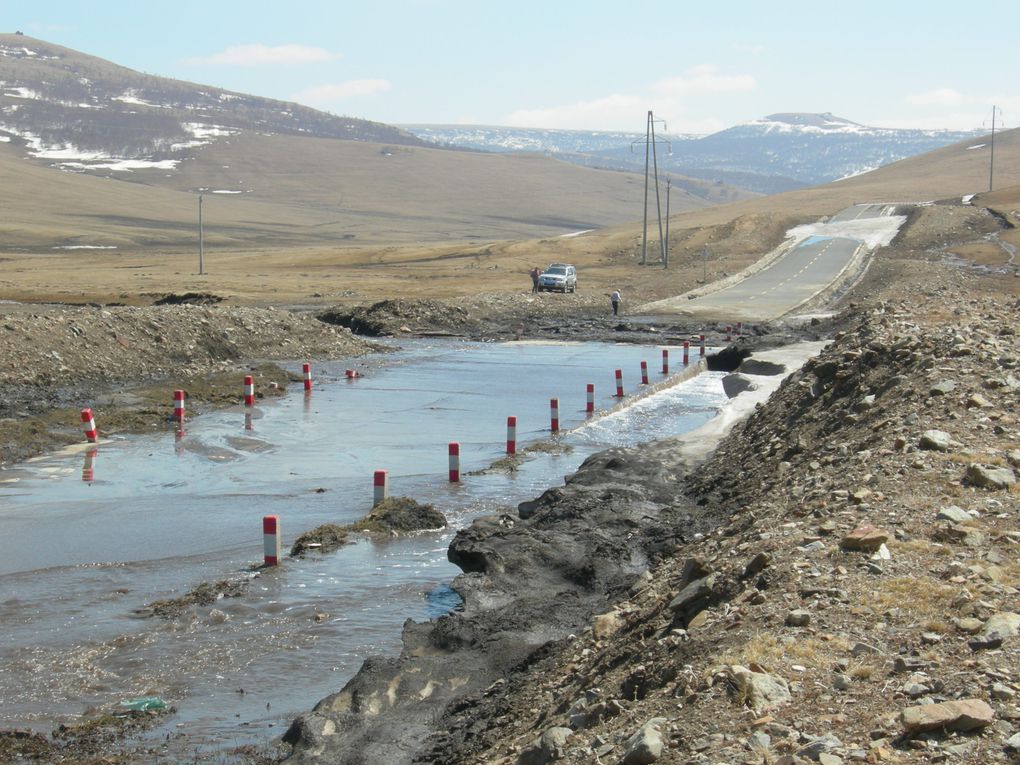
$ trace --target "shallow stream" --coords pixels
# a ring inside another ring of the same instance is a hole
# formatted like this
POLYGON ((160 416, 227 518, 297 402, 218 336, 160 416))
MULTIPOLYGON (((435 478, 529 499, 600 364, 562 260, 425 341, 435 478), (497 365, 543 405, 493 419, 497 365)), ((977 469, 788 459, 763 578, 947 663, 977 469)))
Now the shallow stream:
MULTIPOLYGON (((409 343, 395 353, 356 362, 362 377, 348 380, 343 371, 355 362, 314 365, 314 391, 307 397, 296 383, 285 396, 188 420, 183 437, 167 432, 105 440, 94 450, 83 445, 0 472, 0 728, 28 727, 46 732, 94 707, 109 707, 134 697, 158 695, 177 708, 151 736, 187 742, 189 757, 279 737, 293 718, 345 684, 368 655, 397 653, 402 622, 429 619, 458 605, 448 585, 459 571, 445 560, 450 538, 477 515, 510 508, 560 482, 588 455, 613 445, 632 445, 692 430, 712 417, 725 402, 720 373, 708 373, 640 398, 640 361, 647 361, 652 384, 662 382, 659 347, 603 344, 474 343, 430 340, 409 343), (408 538, 359 541, 332 554, 290 560, 253 578, 245 596, 222 599, 187 618, 167 621, 135 613, 153 600, 180 596, 201 582, 246 577, 262 559, 262 515, 279 515, 285 552, 298 534, 324 523, 350 524, 370 511, 375 469, 387 469, 391 494, 433 504, 447 515, 451 528, 408 538), (477 473, 505 455, 506 416, 517 416, 520 448, 542 441, 557 448, 534 452, 518 471, 477 473), (447 445, 459 441, 463 482, 447 483, 447 445), (559 398, 561 435, 550 437, 549 399, 559 398), (585 408, 587 383, 596 385, 596 409, 613 413, 587 418, 585 408), (615 399, 614 369, 623 369, 627 406, 615 399)), ((671 347, 671 366, 682 370, 680 350, 671 347)))

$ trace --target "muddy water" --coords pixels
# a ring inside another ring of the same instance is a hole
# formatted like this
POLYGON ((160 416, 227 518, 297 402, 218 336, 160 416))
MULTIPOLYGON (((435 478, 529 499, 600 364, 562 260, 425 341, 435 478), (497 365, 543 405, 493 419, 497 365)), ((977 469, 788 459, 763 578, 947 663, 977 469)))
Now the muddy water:
POLYGON ((304 397, 299 383, 290 394, 246 411, 242 406, 187 422, 182 438, 169 429, 165 433, 104 441, 96 449, 78 448, 25 463, 0 475, 0 727, 31 727, 44 732, 89 710, 143 695, 160 695, 177 709, 151 736, 179 743, 179 754, 216 751, 278 737, 295 715, 344 684, 368 655, 396 653, 403 620, 432 618, 457 605, 448 584, 459 571, 445 560, 452 533, 478 514, 511 507, 562 481, 589 454, 612 445, 629 445, 690 430, 710 418, 724 401, 719 374, 706 373, 594 420, 585 419, 585 385, 594 382, 598 410, 616 406, 614 368, 622 368, 626 393, 638 392, 640 360, 647 360, 652 382, 661 381, 659 348, 594 344, 475 344, 422 341, 386 357, 357 362, 364 377, 348 381, 343 372, 350 364, 316 365, 314 392, 304 397), (451 529, 404 539, 362 540, 333 554, 297 560, 256 576, 250 570, 262 557, 261 516, 279 515, 286 549, 298 534, 325 522, 350 523, 370 510, 375 469, 388 469, 391 493, 433 503, 447 515, 451 529), (505 453, 506 416, 516 415, 520 445, 549 439, 549 398, 560 401, 561 451, 537 454, 513 474, 468 475, 460 486, 447 484, 447 442, 460 441, 463 473, 483 469, 505 453), (201 582, 251 577, 246 596, 224 599, 175 622, 143 617, 135 612, 153 600, 179 596, 201 582))

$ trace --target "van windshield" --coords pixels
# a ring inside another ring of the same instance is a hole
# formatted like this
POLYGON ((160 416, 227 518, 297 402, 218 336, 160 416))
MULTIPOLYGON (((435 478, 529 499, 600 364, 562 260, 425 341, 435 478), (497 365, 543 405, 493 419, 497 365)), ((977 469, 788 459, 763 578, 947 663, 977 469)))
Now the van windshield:
POLYGON ((561 275, 566 273, 566 268, 563 266, 552 266, 545 272, 551 274, 561 274, 561 275))

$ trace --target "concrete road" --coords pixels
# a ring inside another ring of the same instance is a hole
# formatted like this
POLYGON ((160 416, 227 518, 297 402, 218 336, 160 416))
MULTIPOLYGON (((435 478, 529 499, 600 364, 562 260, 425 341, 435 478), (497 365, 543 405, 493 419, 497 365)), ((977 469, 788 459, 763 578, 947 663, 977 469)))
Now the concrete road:
POLYGON ((702 290, 642 306, 640 313, 650 315, 675 314, 727 321, 768 321, 786 315, 838 282, 859 259, 894 236, 904 218, 891 215, 892 209, 886 205, 864 204, 845 210, 823 223, 791 230, 792 245, 789 240, 778 250, 716 290, 702 290), (884 234, 876 236, 880 229, 884 234))

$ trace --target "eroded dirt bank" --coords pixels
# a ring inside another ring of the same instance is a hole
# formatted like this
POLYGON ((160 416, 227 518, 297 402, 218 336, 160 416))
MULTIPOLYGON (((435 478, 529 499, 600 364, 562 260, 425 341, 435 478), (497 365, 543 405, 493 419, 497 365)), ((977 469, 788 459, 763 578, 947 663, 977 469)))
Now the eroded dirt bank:
POLYGON ((185 389, 188 417, 241 400, 243 374, 254 374, 259 397, 282 392, 289 376, 270 360, 285 360, 357 357, 372 351, 372 344, 354 336, 348 329, 323 323, 311 315, 281 309, 189 304, 142 307, 6 304, 0 310, 0 465, 82 439, 79 412, 85 406, 93 408, 101 437, 123 431, 143 432, 166 427, 173 408, 173 390, 185 389))
POLYGON ((465 572, 454 584, 465 600, 465 610, 425 625, 407 624, 399 659, 370 659, 351 683, 296 722, 286 738, 295 746, 292 763, 591 763, 1008 762, 1020 748, 1020 595, 1019 589, 1020 348, 1014 327, 1020 308, 1016 281, 938 265, 888 262, 861 291, 863 302, 847 309, 835 341, 726 438, 708 461, 692 469, 678 440, 598 454, 565 482, 510 516, 483 518, 458 535, 448 554, 465 572))

